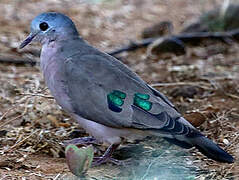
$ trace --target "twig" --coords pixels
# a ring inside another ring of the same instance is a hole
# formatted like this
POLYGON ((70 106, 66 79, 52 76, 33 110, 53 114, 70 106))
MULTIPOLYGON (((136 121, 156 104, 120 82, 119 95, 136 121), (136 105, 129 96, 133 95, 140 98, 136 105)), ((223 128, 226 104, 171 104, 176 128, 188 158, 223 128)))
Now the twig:
POLYGON ((42 94, 26 93, 20 93, 20 95, 33 96, 37 96, 51 99, 54 99, 53 96, 49 96, 42 94))
POLYGON ((235 99, 239 99, 239 96, 233 94, 227 93, 225 93, 226 95, 230 97, 235 99))
POLYGON ((228 179, 237 179, 235 178, 239 177, 239 174, 235 174, 235 175, 225 177, 228 179))
POLYGON ((27 99, 25 103, 25 107, 23 113, 20 115, 5 122, 0 125, 0 128, 4 127, 5 125, 19 118, 20 118, 26 114, 27 110, 27 106, 29 102, 30 99, 27 99))
POLYGON ((0 62, 3 63, 12 63, 20 65, 26 64, 30 64, 30 65, 34 66, 37 62, 31 59, 27 59, 21 58, 23 59, 19 58, 14 58, 2 56, 0 54, 0 62))
POLYGON ((235 137, 232 139, 228 145, 226 145, 225 149, 226 149, 232 145, 233 145, 234 142, 238 139, 239 135, 238 132, 235 137))
POLYGON ((5 152, 9 152, 10 151, 18 146, 19 146, 23 143, 33 135, 37 132, 41 130, 38 129, 33 132, 28 136, 17 143, 15 144, 5 151, 5 152))
POLYGON ((24 114, 22 114, 18 116, 5 122, 0 125, 0 128, 4 127, 4 126, 13 121, 17 119, 22 117, 24 114))
POLYGON ((227 178, 228 174, 231 174, 231 170, 235 167, 235 162, 234 165, 233 163, 229 169, 227 169, 227 170, 225 174, 224 173, 224 178, 227 178))
POLYGON ((57 180, 60 176, 62 174, 58 173, 54 178, 53 180, 57 180))
POLYGON ((10 108, 0 117, 0 121, 12 110, 16 108, 16 105, 10 108))
POLYGON ((161 87, 174 86, 183 86, 185 85, 196 86, 200 88, 202 88, 208 90, 213 90, 213 88, 211 88, 207 87, 205 83, 203 83, 204 85, 198 83, 190 82, 174 82, 172 83, 159 83, 151 84, 152 87, 156 87, 163 86, 161 87))
POLYGON ((148 38, 146 39, 145 39, 140 42, 135 42, 131 41, 130 44, 118 49, 108 52, 108 54, 112 55, 113 56, 120 53, 127 51, 131 51, 135 50, 139 48, 145 47, 152 43, 153 42, 157 39, 159 38, 148 38))
MULTIPOLYGON (((12 110, 16 108, 21 102, 18 102, 14 104, 13 107, 9 108, 0 118, 0 121, 12 110)), ((30 97, 26 97, 25 100, 26 100, 30 97)))

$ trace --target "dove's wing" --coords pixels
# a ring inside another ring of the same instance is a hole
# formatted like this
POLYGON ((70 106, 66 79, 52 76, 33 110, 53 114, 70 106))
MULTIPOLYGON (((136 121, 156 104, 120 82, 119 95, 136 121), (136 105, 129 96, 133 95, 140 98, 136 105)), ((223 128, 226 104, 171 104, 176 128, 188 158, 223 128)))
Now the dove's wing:
POLYGON ((113 64, 115 65, 122 71, 133 79, 147 86, 154 94, 154 95, 159 97, 170 106, 174 108, 176 107, 169 101, 167 97, 158 91, 154 88, 153 88, 144 82, 137 74, 132 71, 126 66, 119 61, 114 59, 113 57, 108 57, 113 64))
POLYGON ((66 76, 66 81, 68 89, 68 95, 70 98, 75 113, 85 118, 107 126, 119 128, 133 128, 149 130, 162 130, 163 133, 174 133, 174 131, 180 134, 187 134, 188 130, 183 123, 179 122, 178 120, 181 116, 167 99, 167 98, 154 89, 150 87, 141 79, 124 65, 113 57, 103 53, 95 53, 97 54, 83 55, 76 54, 67 59, 64 66, 64 72, 66 76))

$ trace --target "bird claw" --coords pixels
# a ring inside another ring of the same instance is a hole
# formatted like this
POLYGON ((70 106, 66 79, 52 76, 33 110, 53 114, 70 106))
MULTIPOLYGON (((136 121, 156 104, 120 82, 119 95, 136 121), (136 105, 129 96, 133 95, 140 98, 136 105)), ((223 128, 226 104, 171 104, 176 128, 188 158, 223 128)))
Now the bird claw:
POLYGON ((104 163, 108 162, 110 161, 115 162, 117 161, 111 160, 114 158, 111 158, 112 154, 114 151, 119 145, 120 144, 111 144, 107 149, 104 154, 103 156, 99 157, 94 157, 94 160, 92 164, 93 166, 97 166, 104 163))
POLYGON ((108 163, 109 162, 115 165, 121 166, 125 166, 131 163, 130 162, 131 159, 123 160, 118 160, 111 157, 106 157, 102 156, 100 157, 94 157, 93 161, 92 166, 96 166, 100 165, 104 163, 108 163))

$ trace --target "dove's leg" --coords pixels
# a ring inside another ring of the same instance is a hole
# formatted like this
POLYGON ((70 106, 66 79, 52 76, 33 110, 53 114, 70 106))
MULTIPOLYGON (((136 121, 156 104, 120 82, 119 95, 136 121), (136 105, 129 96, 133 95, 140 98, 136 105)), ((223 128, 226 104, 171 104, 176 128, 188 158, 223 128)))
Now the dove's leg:
POLYGON ((87 133, 88 133, 94 137, 100 142, 103 142, 110 145, 102 157, 94 157, 94 160, 93 165, 99 165, 106 162, 111 162, 115 164, 122 165, 123 165, 127 163, 124 161, 119 161, 112 158, 111 157, 111 156, 114 151, 119 145, 121 142, 121 138, 132 139, 140 139, 143 137, 147 136, 148 134, 144 132, 142 133, 135 130, 133 131, 126 129, 124 129, 120 128, 120 129, 109 127, 87 119, 81 117, 76 114, 72 114, 72 117, 77 120, 77 121, 81 127, 85 129, 87 133))
POLYGON ((86 145, 95 144, 99 144, 97 140, 95 138, 91 137, 80 137, 82 138, 77 138, 70 140, 64 141, 64 145, 66 146, 70 144, 79 145, 86 145))

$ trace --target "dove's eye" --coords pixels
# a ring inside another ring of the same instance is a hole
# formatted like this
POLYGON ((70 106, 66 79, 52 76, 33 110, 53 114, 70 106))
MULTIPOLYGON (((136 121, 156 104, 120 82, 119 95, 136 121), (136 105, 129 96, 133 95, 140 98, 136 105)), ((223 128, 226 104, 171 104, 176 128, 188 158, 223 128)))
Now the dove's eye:
POLYGON ((48 28, 49 27, 47 23, 46 22, 42 22, 42 24, 41 22, 39 26, 42 31, 46 31, 48 28))

